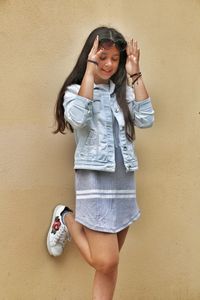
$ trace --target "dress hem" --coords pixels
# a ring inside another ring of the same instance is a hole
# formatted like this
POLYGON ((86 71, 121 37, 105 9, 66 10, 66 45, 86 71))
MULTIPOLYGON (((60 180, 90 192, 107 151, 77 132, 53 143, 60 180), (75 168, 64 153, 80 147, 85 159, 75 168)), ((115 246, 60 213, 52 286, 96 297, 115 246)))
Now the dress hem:
POLYGON ((90 229, 96 231, 108 233, 117 233, 121 231, 139 219, 141 215, 140 211, 138 211, 138 212, 135 216, 130 219, 130 221, 118 228, 114 229, 107 229, 104 227, 97 226, 93 226, 90 224, 76 217, 75 219, 77 222, 90 229))

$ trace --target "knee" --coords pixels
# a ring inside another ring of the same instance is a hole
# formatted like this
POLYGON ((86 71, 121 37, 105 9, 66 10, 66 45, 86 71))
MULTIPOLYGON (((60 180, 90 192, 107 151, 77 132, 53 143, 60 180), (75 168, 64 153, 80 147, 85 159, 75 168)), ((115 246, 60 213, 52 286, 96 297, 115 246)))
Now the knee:
POLYGON ((108 258, 100 258, 93 260, 93 266, 96 270, 102 273, 107 274, 112 273, 116 271, 119 263, 119 258, 118 256, 114 257, 115 256, 108 258))

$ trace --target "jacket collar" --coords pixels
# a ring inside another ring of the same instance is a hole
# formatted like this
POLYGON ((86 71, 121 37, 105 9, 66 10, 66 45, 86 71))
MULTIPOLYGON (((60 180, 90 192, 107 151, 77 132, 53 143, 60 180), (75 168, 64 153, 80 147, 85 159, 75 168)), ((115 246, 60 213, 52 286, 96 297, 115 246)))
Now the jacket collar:
POLYGON ((101 90, 109 92, 111 94, 113 93, 115 89, 115 85, 111 79, 108 84, 94 84, 94 89, 97 90, 101 90))

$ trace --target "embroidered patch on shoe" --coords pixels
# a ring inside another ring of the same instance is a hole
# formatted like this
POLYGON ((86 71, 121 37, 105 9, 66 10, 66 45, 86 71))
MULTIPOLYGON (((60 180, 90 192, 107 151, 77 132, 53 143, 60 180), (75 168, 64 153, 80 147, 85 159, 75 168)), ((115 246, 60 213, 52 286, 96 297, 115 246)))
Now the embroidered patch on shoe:
POLYGON ((56 234, 56 233, 59 229, 61 225, 61 223, 59 217, 57 216, 54 221, 53 226, 52 224, 52 229, 51 233, 56 234))

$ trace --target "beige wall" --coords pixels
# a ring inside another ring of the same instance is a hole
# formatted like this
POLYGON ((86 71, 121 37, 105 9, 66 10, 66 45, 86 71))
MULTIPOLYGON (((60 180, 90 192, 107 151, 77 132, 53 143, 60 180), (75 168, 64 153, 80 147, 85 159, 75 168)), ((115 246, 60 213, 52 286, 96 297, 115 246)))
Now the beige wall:
POLYGON ((49 256, 46 250, 46 234, 52 209, 59 201, 74 206, 73 173, 73 155, 74 143, 71 133, 64 136, 52 134, 54 104, 57 93, 64 79, 72 67, 87 35, 94 27, 105 24, 114 26, 123 32, 127 38, 134 36, 140 42, 142 71, 151 94, 156 112, 156 122, 154 128, 147 130, 137 130, 137 149, 140 162, 140 169, 137 173, 138 191, 138 200, 143 213, 141 219, 131 227, 127 240, 121 255, 120 273, 115 300, 200 300, 200 242, 199 238, 200 216, 199 168, 200 164, 200 94, 199 90, 200 68, 200 0, 171 0, 167 1, 139 0, 114 1, 108 0, 58 1, 0 0, 0 87, 1 91, 0 114, 0 134, 1 138, 0 151, 0 207, 1 211, 0 256, 0 300, 85 300, 89 299, 93 272, 81 259, 72 242, 68 247, 62 257, 56 259, 49 256))

